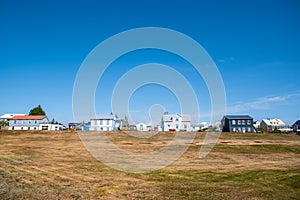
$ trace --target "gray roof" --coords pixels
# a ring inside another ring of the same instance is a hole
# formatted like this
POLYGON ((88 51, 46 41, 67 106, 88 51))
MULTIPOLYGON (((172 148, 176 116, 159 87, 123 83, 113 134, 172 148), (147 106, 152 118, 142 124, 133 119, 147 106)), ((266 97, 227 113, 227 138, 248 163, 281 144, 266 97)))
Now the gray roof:
POLYGON ((248 115, 225 115, 224 117, 228 119, 251 119, 249 120, 254 119, 248 115))

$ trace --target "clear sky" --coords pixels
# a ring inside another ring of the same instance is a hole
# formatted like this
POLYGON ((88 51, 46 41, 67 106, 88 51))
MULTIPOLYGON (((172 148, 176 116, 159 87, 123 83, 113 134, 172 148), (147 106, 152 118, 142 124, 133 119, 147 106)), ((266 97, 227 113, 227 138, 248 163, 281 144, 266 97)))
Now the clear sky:
MULTIPOLYGON (((179 31, 193 38, 204 47, 216 64, 222 76, 226 90, 228 114, 248 114, 258 120, 277 117, 289 124, 293 123, 300 116, 300 2, 296 0, 232 1, 188 1, 148 1, 144 0, 136 1, 93 1, 89 0, 79 1, 52 0, 48 1, 27 1, 1 0, 0 5, 0 53, 1 85, 0 114, 9 113, 28 113, 31 108, 41 104, 49 117, 64 123, 73 121, 72 110, 72 98, 73 86, 77 72, 88 53, 102 41, 113 35, 129 29, 143 27, 162 27, 179 31)), ((210 99, 203 80, 199 79, 185 69, 189 68, 187 63, 174 55, 153 50, 130 53, 117 60, 106 72, 99 84, 96 94, 96 105, 97 113, 110 113, 110 98, 114 84, 123 73, 136 65, 151 62, 163 63, 173 67, 184 74, 191 80, 200 102, 201 121, 207 121, 210 109, 210 99)), ((148 85, 136 91, 130 101, 130 108, 137 121, 147 122, 148 108, 154 104, 162 104, 169 113, 179 112, 177 99, 165 88, 154 85, 148 85)))

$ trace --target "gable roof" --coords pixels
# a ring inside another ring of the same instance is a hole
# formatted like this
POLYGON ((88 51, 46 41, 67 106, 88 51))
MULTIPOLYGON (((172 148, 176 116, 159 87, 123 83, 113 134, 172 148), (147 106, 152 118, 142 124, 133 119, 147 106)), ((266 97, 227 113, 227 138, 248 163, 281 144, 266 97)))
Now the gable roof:
POLYGON ((263 119, 262 121, 269 126, 284 126, 285 124, 282 120, 278 119, 274 118, 276 119, 263 119))
POLYGON ((191 121, 191 118, 189 114, 164 114, 162 118, 164 122, 168 122, 166 121, 170 122, 172 121, 171 118, 177 117, 182 118, 182 122, 187 122, 191 121))
POLYGON ((44 116, 40 115, 29 115, 31 116, 26 115, 22 116, 24 115, 19 115, 12 117, 11 120, 41 120, 47 117, 43 115, 44 116))
POLYGON ((248 115, 225 115, 224 118, 231 119, 247 119, 252 120, 253 118, 248 115))
POLYGON ((300 125, 300 120, 298 120, 291 126, 300 125))

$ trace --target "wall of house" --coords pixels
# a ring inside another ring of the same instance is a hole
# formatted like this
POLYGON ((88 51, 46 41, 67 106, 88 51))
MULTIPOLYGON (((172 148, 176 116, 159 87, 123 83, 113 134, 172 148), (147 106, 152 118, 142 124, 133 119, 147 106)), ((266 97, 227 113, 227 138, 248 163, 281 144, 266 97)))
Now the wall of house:
POLYGON ((137 130, 140 131, 148 131, 147 125, 143 123, 140 123, 136 125, 137 130))
POLYGON ((230 132, 230 130, 229 125, 230 127, 229 123, 229 119, 225 118, 223 118, 222 121, 222 128, 223 126, 222 131, 225 132, 230 132))
POLYGON ((44 122, 48 122, 47 121, 46 119, 41 119, 43 120, 10 120, 9 123, 9 130, 39 130, 39 124, 44 122))
POLYGON ((191 131, 191 122, 189 121, 182 121, 182 117, 178 115, 169 115, 166 117, 165 115, 165 121, 162 122, 163 126, 163 131, 175 130, 176 131, 191 131))
POLYGON ((254 132, 253 121, 253 119, 230 119, 226 118, 222 120, 222 127, 223 125, 222 131, 225 132, 254 132))
POLYGON ((48 130, 57 131, 62 129, 62 125, 58 124, 39 124, 39 130, 48 130))
POLYGON ((253 127, 253 120, 249 119, 230 119, 229 122, 229 131, 232 132, 254 132, 253 127))
POLYGON ((114 120, 112 119, 91 119, 91 125, 90 130, 99 131, 110 131, 114 130, 114 120))

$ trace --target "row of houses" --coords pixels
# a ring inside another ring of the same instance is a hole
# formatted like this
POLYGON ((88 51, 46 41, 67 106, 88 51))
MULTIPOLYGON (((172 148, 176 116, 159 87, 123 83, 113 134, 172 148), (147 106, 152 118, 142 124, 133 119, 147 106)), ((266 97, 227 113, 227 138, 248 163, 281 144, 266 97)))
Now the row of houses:
POLYGON ((260 122, 258 121, 254 122, 252 117, 248 115, 226 115, 228 116, 224 116, 221 122, 222 131, 225 132, 295 132, 300 133, 300 120, 297 120, 291 127, 287 125, 280 119, 274 118, 276 119, 264 119, 260 122))
MULTIPOLYGON (((208 123, 192 124, 191 121, 191 116, 187 114, 172 114, 164 113, 161 119, 161 124, 153 128, 151 124, 139 123, 135 125, 130 125, 122 119, 120 119, 112 113, 108 115, 97 115, 91 118, 89 122, 75 123, 69 123, 68 125, 70 129, 93 131, 102 131, 125 130, 148 131, 187 131, 185 132, 206 130, 210 126, 208 123)), ((252 117, 248 115, 225 115, 222 119, 219 127, 214 127, 224 132, 260 132, 258 131, 267 132, 295 132, 300 133, 300 120, 296 121, 291 127, 287 125, 280 119, 264 119, 260 122, 254 122, 252 117)), ((8 130, 63 130, 65 127, 61 124, 50 123, 47 116, 30 116, 23 114, 5 114, 0 116, 0 120, 9 122, 8 130)))
POLYGON ((85 123, 69 123, 69 128, 74 129, 80 130, 103 131, 123 130, 138 131, 192 131, 191 120, 190 115, 170 114, 165 113, 162 117, 161 125, 154 127, 150 124, 146 124, 142 122, 135 125, 126 124, 124 120, 116 118, 116 115, 111 114, 109 115, 98 115, 91 118, 89 122, 85 123))

